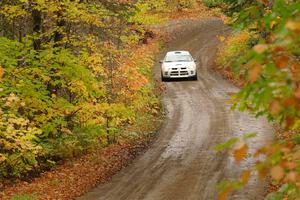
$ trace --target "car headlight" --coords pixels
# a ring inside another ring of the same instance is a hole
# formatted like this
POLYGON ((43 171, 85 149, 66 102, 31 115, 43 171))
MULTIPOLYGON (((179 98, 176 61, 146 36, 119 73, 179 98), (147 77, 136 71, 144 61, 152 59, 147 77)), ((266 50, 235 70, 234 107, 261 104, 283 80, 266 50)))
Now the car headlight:
POLYGON ((189 70, 195 70, 196 68, 196 66, 195 65, 191 65, 186 68, 189 70))
POLYGON ((170 71, 172 67, 164 66, 162 67, 163 71, 170 71))

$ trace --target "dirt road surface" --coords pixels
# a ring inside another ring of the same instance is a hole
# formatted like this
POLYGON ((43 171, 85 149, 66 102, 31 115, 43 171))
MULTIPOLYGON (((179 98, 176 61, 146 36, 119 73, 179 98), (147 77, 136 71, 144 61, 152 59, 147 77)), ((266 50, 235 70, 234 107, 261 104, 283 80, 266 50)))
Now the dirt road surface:
MULTIPOLYGON (((272 129, 265 119, 256 119, 249 114, 231 111, 228 103, 230 93, 239 91, 236 87, 224 80, 210 69, 216 56, 217 47, 219 43, 217 36, 228 33, 228 28, 219 19, 205 19, 194 21, 187 20, 178 22, 170 22, 160 29, 166 31, 173 32, 174 39, 168 43, 166 50, 189 50, 198 61, 199 81, 174 81, 165 83, 166 89, 164 100, 167 115, 164 124, 159 133, 158 139, 150 150, 140 157, 130 166, 126 168, 112 178, 108 183, 100 185, 79 199, 84 200, 212 200, 217 199, 216 185, 223 180, 239 177, 243 169, 252 164, 253 160, 245 160, 239 164, 235 163, 228 153, 214 152, 214 146, 232 137, 241 135, 248 132, 258 132, 259 134, 250 144, 250 153, 253 153, 254 149, 270 142, 272 129)), ((262 200, 266 184, 253 176, 248 187, 243 190, 233 193, 229 199, 240 200, 262 200)), ((160 75, 159 63, 154 71, 158 79, 160 75)))

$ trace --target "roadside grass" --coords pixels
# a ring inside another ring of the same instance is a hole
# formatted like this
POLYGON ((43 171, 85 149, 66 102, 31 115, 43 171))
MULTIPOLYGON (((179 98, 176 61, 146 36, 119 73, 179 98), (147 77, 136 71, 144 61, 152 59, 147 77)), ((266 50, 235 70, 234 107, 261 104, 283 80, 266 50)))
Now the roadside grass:
POLYGON ((14 196, 9 199, 11 200, 37 200, 36 196, 35 195, 27 194, 17 194, 19 195, 14 195, 14 196))

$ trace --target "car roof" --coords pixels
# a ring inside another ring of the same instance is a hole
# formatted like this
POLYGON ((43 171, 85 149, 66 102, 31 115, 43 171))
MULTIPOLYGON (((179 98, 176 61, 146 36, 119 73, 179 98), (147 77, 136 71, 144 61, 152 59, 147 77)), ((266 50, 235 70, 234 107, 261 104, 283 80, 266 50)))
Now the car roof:
POLYGON ((170 55, 192 55, 187 51, 169 51, 171 52, 167 52, 167 56, 170 55))

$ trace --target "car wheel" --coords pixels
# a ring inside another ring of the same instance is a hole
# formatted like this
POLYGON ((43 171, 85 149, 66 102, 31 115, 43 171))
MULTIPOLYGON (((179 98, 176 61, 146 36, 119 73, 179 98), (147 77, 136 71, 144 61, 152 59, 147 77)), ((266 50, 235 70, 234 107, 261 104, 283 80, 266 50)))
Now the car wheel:
POLYGON ((164 82, 168 81, 167 77, 166 79, 161 73, 161 81, 164 82))
POLYGON ((197 81, 198 79, 197 73, 196 75, 192 77, 192 80, 197 81))

